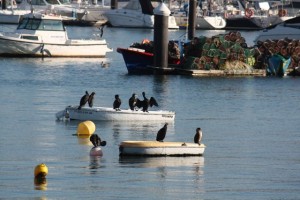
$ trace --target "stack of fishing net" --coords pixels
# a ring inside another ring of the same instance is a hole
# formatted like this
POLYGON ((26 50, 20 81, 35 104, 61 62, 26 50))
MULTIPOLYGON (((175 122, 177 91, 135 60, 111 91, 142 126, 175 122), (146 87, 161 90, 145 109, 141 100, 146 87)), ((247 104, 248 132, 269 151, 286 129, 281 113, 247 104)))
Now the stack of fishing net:
POLYGON ((278 55, 281 56, 286 59, 290 57, 291 57, 291 63, 289 67, 290 68, 294 68, 300 66, 300 41, 295 39, 292 39, 284 38, 282 39, 276 40, 272 40, 268 39, 264 41, 257 41, 257 45, 256 43, 257 48, 256 65, 257 68, 265 68, 267 64, 267 58, 268 58, 274 55, 278 55))
POLYGON ((212 69, 221 70, 252 70, 255 60, 254 56, 255 52, 254 48, 248 48, 244 38, 243 38, 239 32, 230 32, 226 34, 217 35, 212 37, 207 37, 203 36, 199 37, 195 37, 190 43, 185 46, 185 61, 184 68, 189 69, 212 70, 212 69))

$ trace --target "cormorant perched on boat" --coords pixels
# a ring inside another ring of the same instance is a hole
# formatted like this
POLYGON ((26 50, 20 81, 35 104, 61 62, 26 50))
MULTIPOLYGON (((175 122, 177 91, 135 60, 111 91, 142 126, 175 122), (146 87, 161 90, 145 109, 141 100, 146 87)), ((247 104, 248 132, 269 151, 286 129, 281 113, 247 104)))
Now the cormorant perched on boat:
POLYGON ((113 109, 117 110, 115 111, 120 111, 121 102, 121 98, 120 100, 118 93, 116 96, 115 94, 115 99, 113 103, 113 109))
POLYGON ((80 108, 82 107, 87 103, 89 99, 89 95, 88 91, 86 91, 84 97, 83 95, 80 101, 80 104, 78 108, 78 109, 82 109, 80 108))
POLYGON ((164 139, 166 135, 167 129, 167 127, 168 123, 164 123, 166 124, 158 131, 156 138, 156 141, 163 142, 164 139))
POLYGON ((196 131, 196 133, 194 137, 194 143, 198 143, 200 145, 201 144, 202 136, 202 132, 201 128, 197 128, 196 131))
POLYGON ((95 92, 92 92, 88 99, 88 103, 90 108, 94 107, 93 106, 93 104, 95 92))
POLYGON ((146 97, 145 92, 142 92, 142 93, 144 100, 142 101, 141 102, 138 98, 137 103, 137 107, 141 108, 142 106, 143 112, 148 112, 148 108, 149 106, 152 107, 153 105, 158 106, 157 102, 154 97, 151 97, 150 100, 146 97))
POLYGON ((90 136, 90 140, 94 146, 94 147, 101 146, 105 146, 106 145, 106 141, 101 141, 101 139, 97 134, 93 134, 90 136))
POLYGON ((133 111, 136 106, 137 100, 136 95, 134 92, 129 100, 129 106, 132 111, 133 111))

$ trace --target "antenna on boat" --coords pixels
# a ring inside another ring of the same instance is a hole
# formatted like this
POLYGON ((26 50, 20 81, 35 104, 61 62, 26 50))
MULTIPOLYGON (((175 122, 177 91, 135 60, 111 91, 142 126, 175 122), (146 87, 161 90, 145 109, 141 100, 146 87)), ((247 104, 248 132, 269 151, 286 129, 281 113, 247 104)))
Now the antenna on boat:
POLYGON ((30 9, 32 15, 34 12, 33 6, 31 0, 29 1, 30 5, 30 9))

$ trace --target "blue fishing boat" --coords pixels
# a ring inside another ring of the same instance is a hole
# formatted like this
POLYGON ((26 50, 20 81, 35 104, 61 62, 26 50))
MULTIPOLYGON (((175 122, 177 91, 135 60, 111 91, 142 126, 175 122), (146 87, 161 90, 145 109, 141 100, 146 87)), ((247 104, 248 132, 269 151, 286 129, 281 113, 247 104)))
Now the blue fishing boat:
MULTIPOLYGON (((159 73, 162 68, 160 68, 154 67, 154 56, 153 43, 147 40, 148 41, 144 41, 141 43, 136 43, 132 45, 128 48, 117 48, 117 52, 121 54, 122 54, 127 69, 129 74, 148 74, 159 73)), ((172 51, 170 47, 169 52, 168 63, 171 67, 173 65, 178 66, 180 63, 180 50, 178 49, 172 51)), ((167 68, 169 69, 163 69, 165 74, 167 70, 169 73, 173 73, 175 69, 171 68, 167 68)))
POLYGON ((286 71, 289 66, 291 62, 291 57, 287 58, 284 57, 278 54, 275 54, 268 58, 268 64, 266 68, 266 75, 269 76, 279 76, 281 77, 285 75, 286 71))

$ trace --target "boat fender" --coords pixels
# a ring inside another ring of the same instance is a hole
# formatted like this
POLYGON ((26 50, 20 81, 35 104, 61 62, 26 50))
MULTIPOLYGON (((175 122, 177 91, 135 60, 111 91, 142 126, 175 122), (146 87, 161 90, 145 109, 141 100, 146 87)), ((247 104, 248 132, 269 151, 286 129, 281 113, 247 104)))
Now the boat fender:
POLYGON ((248 18, 252 18, 250 17, 254 14, 253 10, 252 10, 248 8, 245 10, 245 16, 248 18))
POLYGON ((283 9, 280 9, 278 13, 279 17, 283 17, 287 15, 287 10, 283 9))
POLYGON ((103 153, 101 147, 97 146, 98 147, 93 147, 90 151, 90 156, 103 156, 103 153))

